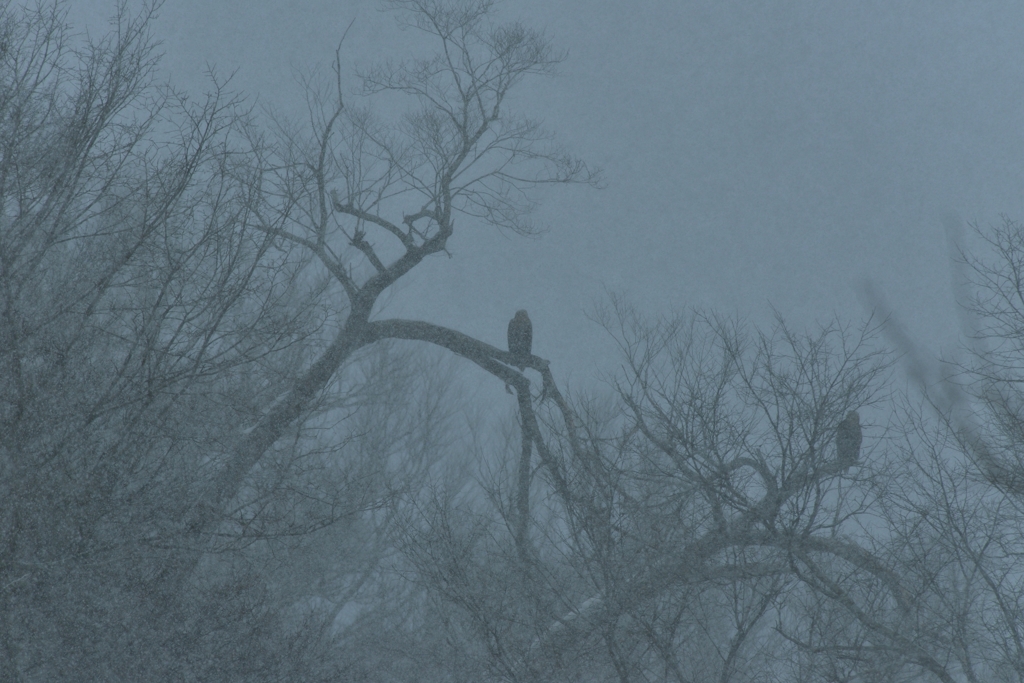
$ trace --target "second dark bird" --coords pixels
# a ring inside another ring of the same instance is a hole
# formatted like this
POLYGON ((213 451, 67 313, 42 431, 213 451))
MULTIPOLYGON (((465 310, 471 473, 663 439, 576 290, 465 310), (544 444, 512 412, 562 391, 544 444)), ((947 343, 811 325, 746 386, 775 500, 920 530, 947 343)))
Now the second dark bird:
POLYGON ((856 411, 850 411, 837 427, 836 439, 837 455, 840 463, 850 465, 857 462, 862 441, 862 431, 859 416, 856 411))

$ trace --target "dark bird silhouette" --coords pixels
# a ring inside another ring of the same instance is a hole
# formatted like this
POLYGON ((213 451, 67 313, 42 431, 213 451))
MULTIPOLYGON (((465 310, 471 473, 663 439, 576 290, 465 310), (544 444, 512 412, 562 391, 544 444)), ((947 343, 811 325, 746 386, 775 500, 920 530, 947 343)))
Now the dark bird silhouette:
POLYGON ((508 349, 513 358, 513 364, 521 370, 525 368, 525 361, 532 355, 532 324, 525 310, 518 310, 508 326, 508 349))
POLYGON ((859 416, 856 411, 850 411, 845 418, 837 427, 836 444, 839 463, 852 464, 857 462, 862 441, 862 431, 859 416))

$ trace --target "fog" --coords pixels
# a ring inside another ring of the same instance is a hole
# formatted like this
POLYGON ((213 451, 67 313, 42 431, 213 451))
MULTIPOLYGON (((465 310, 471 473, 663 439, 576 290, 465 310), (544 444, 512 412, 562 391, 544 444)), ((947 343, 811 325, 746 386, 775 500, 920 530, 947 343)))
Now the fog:
MULTIPOLYGON (((832 318, 859 320, 869 315, 863 288, 872 282, 912 331, 933 353, 956 348, 957 329, 944 215, 983 226, 1023 215, 1024 138, 1019 120, 1024 94, 1024 9, 1017 3, 841 3, 783 2, 754 6, 747 2, 688 3, 665 0, 640 3, 508 2, 501 16, 526 20, 568 53, 557 78, 529 82, 509 106, 539 119, 575 153, 604 171, 604 190, 574 189, 545 194, 535 219, 549 231, 529 240, 478 226, 459 233, 450 245, 452 259, 435 259, 398 288, 387 313, 435 321, 500 344, 510 313, 525 306, 535 321, 537 352, 580 381, 611 360, 611 346, 586 315, 613 291, 657 315, 700 306, 766 323, 773 307, 797 326, 832 318)), ((155 29, 165 55, 162 67, 174 84, 199 94, 206 88, 208 67, 261 105, 305 118, 307 114, 298 76, 329 64, 345 28, 354 21, 340 56, 352 68, 416 52, 418 33, 396 29, 395 20, 370 1, 212 2, 182 0, 164 5, 155 29)), ((72 12, 100 28, 109 2, 76 2, 72 12)))
POLYGON ((756 681, 1024 681, 1024 306, 1024 203, 1021 196, 1024 8, 1016 4, 772 2, 638 3, 462 0, 165 2, 154 18, 141 0, 126 0, 112 33, 110 0, 0 5, 0 680, 756 681))

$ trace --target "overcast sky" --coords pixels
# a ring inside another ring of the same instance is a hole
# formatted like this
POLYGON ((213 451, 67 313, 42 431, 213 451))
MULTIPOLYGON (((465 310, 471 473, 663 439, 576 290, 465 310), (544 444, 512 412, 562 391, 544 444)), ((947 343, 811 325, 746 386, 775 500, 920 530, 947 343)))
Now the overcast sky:
MULTIPOLYGON (((833 317, 864 319, 863 283, 873 281, 920 339, 934 350, 957 336, 943 216, 953 211, 969 222, 994 224, 1002 213, 1023 220, 1024 2, 753 2, 749 0, 608 2, 596 0, 508 0, 502 14, 541 29, 569 55, 556 78, 527 86, 513 106, 543 121, 580 156, 604 170, 606 189, 569 188, 548 193, 537 219, 551 229, 539 239, 526 239, 478 229, 458 232, 450 244, 453 259, 437 257, 400 288, 383 315, 431 320, 503 346, 506 322, 517 308, 528 308, 535 325, 535 353, 553 361, 557 377, 585 381, 599 365, 611 370, 614 359, 585 313, 603 300, 605 290, 621 293, 651 313, 670 313, 697 305, 767 323, 772 305, 798 327, 833 317)), ((163 67, 175 83, 200 93, 207 64, 262 102, 302 116, 304 104, 293 74, 329 60, 346 25, 356 19, 342 56, 352 67, 416 48, 414 34, 398 31, 372 0, 169 0, 155 27, 165 53, 163 67)), ((99 30, 112 1, 75 0, 74 16, 99 30)))

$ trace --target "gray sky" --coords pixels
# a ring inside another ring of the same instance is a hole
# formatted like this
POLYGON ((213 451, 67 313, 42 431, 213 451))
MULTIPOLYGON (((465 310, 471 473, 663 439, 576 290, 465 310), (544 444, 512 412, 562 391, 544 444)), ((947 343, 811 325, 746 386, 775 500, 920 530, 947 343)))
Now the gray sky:
MULTIPOLYGON (((585 160, 603 168, 607 189, 570 188, 548 193, 537 219, 551 230, 537 240, 463 229, 450 243, 453 259, 436 258, 399 289, 384 314, 431 320, 503 346, 506 322, 517 308, 528 308, 535 324, 534 352, 555 362, 556 378, 586 381, 596 366, 613 369, 609 345, 585 315, 611 289, 653 313, 668 313, 697 305, 767 323, 771 304, 798 327, 838 315, 853 322, 864 318, 863 282, 873 281, 920 339, 933 349, 954 343, 956 333, 947 246, 941 218, 950 211, 986 226, 1004 214, 1024 220, 1022 108, 1024 92, 1024 4, 1017 2, 753 2, 749 0, 612 2, 601 0, 508 0, 502 13, 545 30, 555 45, 570 52, 557 78, 527 86, 513 106, 540 119, 585 160)), ((393 55, 416 39, 368 0, 169 0, 155 28, 166 54, 163 66, 175 83, 198 93, 207 63, 223 76, 237 70, 234 85, 285 111, 305 112, 294 71, 329 62, 345 26, 356 18, 342 57, 355 66, 393 55)), ((99 30, 112 3, 102 0, 75 1, 75 14, 99 30)))

